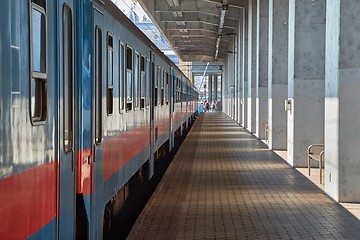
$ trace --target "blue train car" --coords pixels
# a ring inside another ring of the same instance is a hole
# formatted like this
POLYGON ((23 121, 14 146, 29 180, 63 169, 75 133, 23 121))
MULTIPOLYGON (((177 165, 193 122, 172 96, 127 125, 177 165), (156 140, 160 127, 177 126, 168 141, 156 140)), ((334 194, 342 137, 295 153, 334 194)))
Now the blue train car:
POLYGON ((117 214, 128 197, 130 179, 147 175, 149 179, 154 173, 154 164, 159 152, 173 148, 175 136, 193 120, 196 112, 197 91, 181 71, 142 33, 117 8, 111 1, 69 0, 50 1, 46 0, 12 1, 3 1, 0 11, 0 139, 0 239, 100 239, 111 226, 111 218, 117 214))

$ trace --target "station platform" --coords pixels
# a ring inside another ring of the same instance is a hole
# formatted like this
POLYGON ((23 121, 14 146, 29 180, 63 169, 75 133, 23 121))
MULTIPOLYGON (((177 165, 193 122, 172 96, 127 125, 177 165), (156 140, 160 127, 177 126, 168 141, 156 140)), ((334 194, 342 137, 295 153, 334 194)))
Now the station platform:
POLYGON ((278 155, 272 151, 268 150, 264 143, 245 130, 223 113, 217 112, 209 112, 199 116, 172 162, 155 192, 142 212, 127 239, 271 239, 360 239, 360 221, 345 208, 327 197, 324 192, 296 169, 292 168, 278 155))

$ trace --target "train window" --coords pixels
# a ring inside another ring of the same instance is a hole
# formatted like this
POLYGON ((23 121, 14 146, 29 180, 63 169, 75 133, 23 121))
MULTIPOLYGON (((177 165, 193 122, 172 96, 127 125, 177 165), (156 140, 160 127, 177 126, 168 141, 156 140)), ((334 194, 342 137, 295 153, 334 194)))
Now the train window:
POLYGON ((64 88, 63 86, 64 95, 63 97, 64 105, 63 110, 64 132, 64 139, 63 137, 64 145, 64 152, 67 153, 73 151, 73 129, 74 131, 73 104, 73 52, 72 29, 72 13, 70 8, 66 5, 64 5, 63 12, 63 79, 64 88))
POLYGON ((164 83, 166 74, 167 74, 165 70, 163 69, 162 73, 161 84, 161 104, 163 107, 164 103, 164 97, 165 99, 164 90, 165 92, 164 87, 164 83))
POLYGON ((142 110, 145 106, 145 101, 146 89, 146 85, 145 80, 146 82, 145 65, 145 59, 142 55, 140 61, 140 107, 142 110))
POLYGON ((180 81, 177 77, 176 82, 177 93, 176 96, 176 102, 180 102, 180 81))
POLYGON ((133 52, 131 48, 129 47, 127 47, 126 52, 126 66, 127 70, 126 75, 126 111, 131 111, 132 109, 132 84, 133 78, 132 80, 133 68, 133 52))
POLYGON ((157 106, 158 94, 158 78, 157 80, 158 74, 158 67, 156 64, 155 67, 153 70, 154 76, 153 75, 154 79, 154 89, 153 100, 154 106, 157 106))
POLYGON ((177 78, 176 76, 173 84, 174 85, 173 89, 174 87, 174 103, 178 102, 177 101, 177 90, 178 92, 177 85, 177 78))
POLYGON ((162 70, 160 66, 158 69, 158 73, 157 78, 158 76, 157 80, 158 84, 157 103, 157 105, 160 105, 161 101, 161 95, 160 93, 162 85, 161 83, 162 79, 162 70))
POLYGON ((34 125, 43 124, 46 119, 47 111, 47 37, 46 6, 45 1, 32 1, 31 6, 30 20, 31 24, 31 35, 30 39, 31 55, 31 66, 30 101, 31 120, 34 125))
POLYGON ((113 38, 110 32, 107 35, 107 90, 106 94, 107 104, 107 115, 109 116, 113 114, 113 38))
POLYGON ((181 81, 179 78, 179 83, 178 90, 179 88, 178 93, 178 101, 181 102, 181 93, 182 95, 181 90, 182 92, 181 87, 181 81))
POLYGON ((147 59, 146 62, 146 99, 145 97, 146 101, 146 106, 149 106, 150 104, 151 94, 150 90, 151 92, 151 78, 150 80, 151 65, 149 59, 147 59))
POLYGON ((102 141, 102 31, 97 25, 95 32, 95 83, 96 87, 95 92, 95 143, 98 144, 102 141))
POLYGON ((135 108, 138 108, 139 106, 140 88, 140 58, 139 54, 136 53, 135 56, 135 64, 134 69, 135 74, 134 79, 134 102, 135 108))
POLYGON ((165 104, 168 105, 169 105, 169 80, 170 76, 167 72, 166 74, 165 89, 165 104))
POLYGON ((125 65, 125 48, 124 44, 120 42, 119 55, 119 109, 121 113, 124 109, 124 92, 125 86, 124 88, 125 80, 124 73, 126 72, 124 71, 125 65))

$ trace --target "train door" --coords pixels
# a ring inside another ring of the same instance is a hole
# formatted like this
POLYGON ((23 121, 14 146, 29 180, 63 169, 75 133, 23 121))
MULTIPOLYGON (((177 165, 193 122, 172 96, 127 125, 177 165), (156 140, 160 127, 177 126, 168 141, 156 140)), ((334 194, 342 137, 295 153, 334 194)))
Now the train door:
POLYGON ((173 97, 174 95, 174 90, 173 85, 174 79, 174 68, 172 65, 170 68, 170 72, 169 83, 167 91, 168 91, 169 109, 169 113, 170 127, 169 129, 170 133, 169 132, 170 140, 169 138, 170 145, 170 150, 169 148, 170 152, 174 146, 174 138, 173 123, 174 101, 173 97))
POLYGON ((92 226, 93 232, 90 233, 94 239, 98 239, 102 238, 102 234, 100 226, 102 226, 103 212, 103 208, 95 204, 101 200, 103 179, 103 158, 102 160, 103 152, 103 117, 104 101, 103 101, 105 94, 104 84, 105 74, 105 47, 106 42, 105 37, 108 34, 104 28, 104 16, 101 10, 101 8, 94 4, 93 7, 93 53, 94 59, 93 64, 93 91, 92 106, 93 112, 92 116, 93 150, 94 154, 93 185, 92 207, 91 212, 92 226))
POLYGON ((151 87, 150 96, 150 100, 151 98, 150 105, 150 149, 149 170, 149 178, 151 178, 154 173, 154 155, 155 145, 154 147, 155 141, 155 129, 154 125, 155 107, 157 100, 155 97, 155 87, 154 89, 155 83, 155 70, 154 55, 152 51, 150 53, 150 89, 151 87))
POLYGON ((58 114, 59 118, 58 125, 59 147, 59 189, 58 220, 58 235, 59 239, 74 239, 75 235, 75 208, 76 204, 75 179, 74 148, 75 144, 74 99, 75 74, 74 47, 75 12, 73 0, 60 0, 58 7, 58 21, 59 33, 58 38, 59 82, 58 114))

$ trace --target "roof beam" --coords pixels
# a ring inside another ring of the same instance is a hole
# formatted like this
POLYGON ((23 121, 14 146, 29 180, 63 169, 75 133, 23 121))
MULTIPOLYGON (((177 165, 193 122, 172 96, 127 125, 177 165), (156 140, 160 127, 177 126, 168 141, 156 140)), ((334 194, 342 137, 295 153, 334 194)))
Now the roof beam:
MULTIPOLYGON (((161 13, 161 21, 164 22, 177 22, 182 21, 186 23, 187 22, 201 22, 205 24, 210 24, 216 26, 219 24, 219 17, 215 16, 211 16, 203 13, 198 12, 188 13, 183 13, 181 17, 174 17, 174 15, 169 12, 165 12, 161 13)), ((224 27, 235 29, 237 25, 237 21, 233 20, 227 19, 224 24, 224 27)))
MULTIPOLYGON (((156 0, 155 2, 155 6, 154 11, 157 12, 173 12, 192 13, 196 12, 214 16, 216 16, 220 17, 220 14, 222 3, 221 1, 217 2, 210 2, 214 4, 208 4, 210 3, 202 0, 183 0, 181 1, 179 6, 169 6, 166 0, 156 0)), ((229 8, 227 16, 227 18, 235 20, 238 20, 239 16, 239 8, 229 8)))
MULTIPOLYGON (((193 30, 202 30, 215 33, 216 35, 218 32, 218 27, 214 25, 201 22, 186 22, 185 25, 178 25, 174 22, 167 22, 166 25, 165 29, 168 30, 178 30, 182 29, 193 30)), ((233 28, 225 27, 223 28, 227 28, 230 31, 234 31, 234 29, 233 28)))

